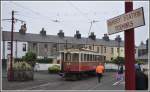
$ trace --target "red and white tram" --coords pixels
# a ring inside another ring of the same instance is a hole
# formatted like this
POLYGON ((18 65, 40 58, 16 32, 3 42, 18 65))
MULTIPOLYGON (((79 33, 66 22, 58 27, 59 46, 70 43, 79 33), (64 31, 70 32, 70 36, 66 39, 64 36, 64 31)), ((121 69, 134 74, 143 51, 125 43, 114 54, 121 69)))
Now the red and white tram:
POLYGON ((60 51, 60 57, 61 67, 61 71, 66 79, 70 78, 73 79, 78 79, 82 78, 83 73, 84 74, 93 73, 95 74, 95 70, 97 65, 101 62, 102 64, 104 61, 104 59, 105 57, 99 53, 95 52, 91 50, 83 49, 67 49, 63 51, 60 51))

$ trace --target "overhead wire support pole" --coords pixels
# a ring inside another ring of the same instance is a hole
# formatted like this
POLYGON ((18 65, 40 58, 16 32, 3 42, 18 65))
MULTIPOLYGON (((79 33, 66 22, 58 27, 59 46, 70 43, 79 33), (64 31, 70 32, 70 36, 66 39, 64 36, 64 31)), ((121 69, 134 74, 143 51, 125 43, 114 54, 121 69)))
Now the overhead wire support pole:
POLYGON ((9 64, 11 64, 7 67, 9 67, 8 70, 8 76, 7 77, 9 81, 12 81, 13 79, 13 67, 12 69, 13 65, 13 42, 14 34, 13 36, 14 26, 15 20, 17 21, 21 21, 22 23, 26 21, 24 21, 19 19, 15 19, 14 16, 14 13, 17 12, 13 10, 12 13, 12 18, 10 19, 3 19, 0 21, 6 21, 10 20, 11 22, 11 50, 9 60, 10 60, 9 64))
MULTIPOLYGON (((91 29, 93 25, 93 23, 99 22, 100 21, 93 20, 89 23, 91 23, 90 28, 88 33, 88 37, 89 36, 91 29)), ((88 38, 87 36, 86 43, 87 45, 88 39, 88 38)))
MULTIPOLYGON (((93 23, 93 21, 89 22, 91 23, 90 28, 88 33, 88 37, 89 36, 93 23)), ((87 36, 86 43, 87 45, 88 39, 88 38, 87 36)))
POLYGON ((12 67, 13 65, 12 66, 13 58, 13 37, 14 23, 14 9, 12 12, 12 20, 11 33, 11 48, 10 61, 10 69, 8 71, 9 75, 8 73, 8 80, 11 81, 13 80, 13 71, 12 67))

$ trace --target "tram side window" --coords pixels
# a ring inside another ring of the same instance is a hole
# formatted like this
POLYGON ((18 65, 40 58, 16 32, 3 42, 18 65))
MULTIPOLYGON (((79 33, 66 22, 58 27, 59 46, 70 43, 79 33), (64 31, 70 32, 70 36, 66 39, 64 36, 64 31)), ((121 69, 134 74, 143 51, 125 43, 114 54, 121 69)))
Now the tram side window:
POLYGON ((95 61, 95 55, 93 55, 93 61, 95 61))
POLYGON ((90 53, 90 61, 92 61, 92 55, 90 53))
POLYGON ((73 62, 78 62, 79 60, 79 54, 78 53, 74 53, 73 56, 73 62))
POLYGON ((99 56, 97 54, 96 59, 96 61, 99 61, 99 56))
POLYGON ((98 56, 98 60, 101 61, 101 56, 98 56))
POLYGON ((95 55, 93 55, 93 61, 95 61, 95 55))
POLYGON ((101 61, 102 60, 102 56, 99 56, 99 60, 101 61))
POLYGON ((83 54, 81 52, 81 61, 83 61, 83 54))
POLYGON ((87 61, 87 56, 88 55, 84 54, 84 61, 87 61))
POLYGON ((94 61, 96 61, 96 55, 94 55, 94 61))
POLYGON ((66 53, 65 56, 65 60, 67 61, 71 61, 71 54, 70 53, 66 53))
POLYGON ((89 61, 90 57, 88 53, 87 56, 87 61, 89 61))

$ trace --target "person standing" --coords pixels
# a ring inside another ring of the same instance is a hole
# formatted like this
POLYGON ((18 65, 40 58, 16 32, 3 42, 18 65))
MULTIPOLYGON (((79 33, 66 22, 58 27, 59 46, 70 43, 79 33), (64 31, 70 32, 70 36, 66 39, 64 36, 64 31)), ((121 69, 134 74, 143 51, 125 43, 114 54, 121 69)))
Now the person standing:
POLYGON ((104 71, 104 66, 100 63, 96 68, 97 78, 98 76, 98 82, 100 83, 102 76, 102 75, 104 71))
POLYGON ((123 66, 122 63, 118 72, 119 78, 119 80, 123 80, 123 66))
POLYGON ((148 75, 144 74, 141 70, 140 72, 139 69, 136 69, 136 90, 148 90, 148 75))
POLYGON ((116 74, 116 82, 112 85, 117 85, 122 82, 124 78, 122 77, 124 77, 123 72, 123 64, 121 64, 119 69, 116 74))

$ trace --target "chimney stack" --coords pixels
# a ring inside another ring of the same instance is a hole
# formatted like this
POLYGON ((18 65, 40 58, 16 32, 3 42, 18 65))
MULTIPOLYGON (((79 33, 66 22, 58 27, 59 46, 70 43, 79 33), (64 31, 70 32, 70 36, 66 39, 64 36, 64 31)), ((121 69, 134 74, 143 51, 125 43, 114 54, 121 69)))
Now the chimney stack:
POLYGON ((116 35, 115 41, 120 42, 123 40, 121 38, 119 34, 117 37, 116 35))
POLYGON ((81 39, 81 33, 80 35, 79 30, 77 30, 75 35, 74 36, 75 38, 80 39, 81 39))
POLYGON ((44 28, 42 28, 42 31, 41 29, 40 33, 42 36, 46 36, 46 32, 44 28))
POLYGON ((110 40, 108 35, 106 34, 104 34, 104 37, 102 39, 106 41, 109 41, 110 40))
POLYGON ((21 27, 19 31, 19 33, 24 34, 25 34, 27 30, 26 25, 27 24, 23 24, 22 26, 21 24, 21 27))
POLYGON ((93 33, 92 31, 89 37, 90 39, 95 40, 96 40, 96 35, 94 35, 94 31, 93 33))
POLYGON ((59 33, 56 34, 61 38, 65 37, 64 36, 64 34, 63 30, 59 30, 59 33))

